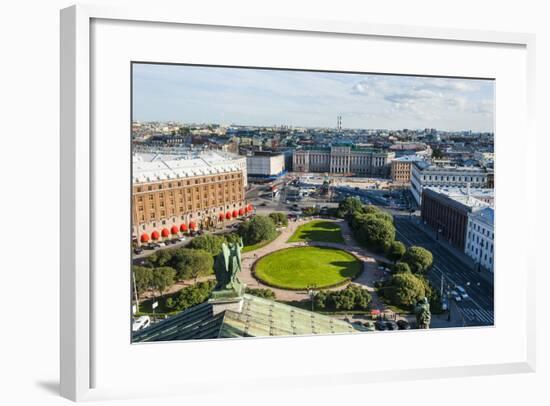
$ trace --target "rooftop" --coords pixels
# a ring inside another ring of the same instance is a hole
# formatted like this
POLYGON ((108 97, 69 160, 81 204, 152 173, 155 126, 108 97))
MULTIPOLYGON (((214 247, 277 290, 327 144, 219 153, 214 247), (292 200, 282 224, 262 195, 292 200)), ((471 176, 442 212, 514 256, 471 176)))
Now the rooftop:
POLYGON ((394 159, 394 161, 401 162, 413 162, 424 161, 424 157, 417 155, 407 155, 394 159))
POLYGON ((356 326, 341 320, 252 295, 244 294, 242 312, 237 312, 228 309, 214 315, 213 305, 208 302, 192 307, 168 319, 143 330, 134 333, 133 342, 162 341, 200 339, 271 336, 352 333, 367 330, 360 326, 356 326))
POLYGON ((449 172, 472 173, 477 173, 481 172, 484 173, 489 172, 485 169, 480 167, 470 166, 446 165, 435 165, 430 163, 426 161, 416 161, 415 164, 419 169, 424 170, 434 171, 441 172, 449 172))
POLYGON ((241 169, 237 161, 245 158, 236 155, 218 151, 208 151, 199 153, 177 154, 143 153, 135 153, 133 156, 132 173, 133 177, 133 183, 145 183, 165 180, 207 175, 212 174, 237 171, 241 169))
POLYGON ((472 220, 481 222, 487 225, 492 226, 493 226, 494 222, 494 209, 491 207, 487 207, 474 213, 472 213, 471 218, 472 220))
POLYGON ((469 208, 473 211, 476 211, 480 209, 490 207, 489 203, 482 200, 490 200, 494 198, 494 189, 476 188, 471 189, 465 188, 447 188, 427 187, 423 190, 433 192, 444 196, 469 208))

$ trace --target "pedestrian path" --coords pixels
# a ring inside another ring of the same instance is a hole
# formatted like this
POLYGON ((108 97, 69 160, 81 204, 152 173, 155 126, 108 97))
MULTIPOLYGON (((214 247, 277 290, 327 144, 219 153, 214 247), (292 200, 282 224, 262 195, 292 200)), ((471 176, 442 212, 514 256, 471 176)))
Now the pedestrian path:
MULTIPOLYGON (((383 271, 378 269, 378 261, 389 262, 385 257, 371 252, 358 245, 353 237, 351 230, 346 221, 340 219, 328 220, 340 225, 344 243, 315 242, 295 242, 289 243, 288 240, 298 227, 314 219, 291 222, 274 241, 257 250, 242 254, 242 271, 238 278, 250 288, 268 288, 275 292, 277 300, 288 301, 295 301, 310 300, 307 291, 292 291, 274 288, 263 284, 252 276, 252 269, 255 262, 263 256, 278 250, 291 247, 308 246, 320 246, 341 249, 350 252, 362 261, 364 268, 362 274, 352 282, 368 290, 372 297, 372 307, 379 310, 389 319, 395 317, 393 313, 379 298, 374 287, 374 282, 384 276, 383 271)), ((343 289, 347 286, 340 286, 329 290, 338 290, 343 289)))

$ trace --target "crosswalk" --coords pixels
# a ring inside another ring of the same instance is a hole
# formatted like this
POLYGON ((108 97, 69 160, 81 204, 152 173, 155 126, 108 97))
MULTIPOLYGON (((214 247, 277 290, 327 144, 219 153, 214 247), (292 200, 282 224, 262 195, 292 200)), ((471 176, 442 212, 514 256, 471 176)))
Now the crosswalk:
POLYGON ((460 308, 460 312, 461 312, 464 318, 466 325, 494 325, 494 311, 476 308, 460 308))

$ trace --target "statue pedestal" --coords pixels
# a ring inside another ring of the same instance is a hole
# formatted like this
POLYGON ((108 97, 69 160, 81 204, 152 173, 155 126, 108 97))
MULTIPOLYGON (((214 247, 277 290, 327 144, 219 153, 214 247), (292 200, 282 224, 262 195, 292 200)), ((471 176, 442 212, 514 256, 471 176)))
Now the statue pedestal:
POLYGON ((225 310, 229 310, 241 313, 244 300, 243 295, 245 290, 245 286, 239 283, 234 285, 231 289, 216 290, 211 293, 211 297, 207 302, 212 305, 214 314, 217 314, 225 310))
POLYGON ((226 310, 230 310, 239 313, 242 311, 244 300, 243 296, 239 296, 239 297, 223 299, 211 299, 207 302, 212 305, 213 314, 216 315, 226 310))

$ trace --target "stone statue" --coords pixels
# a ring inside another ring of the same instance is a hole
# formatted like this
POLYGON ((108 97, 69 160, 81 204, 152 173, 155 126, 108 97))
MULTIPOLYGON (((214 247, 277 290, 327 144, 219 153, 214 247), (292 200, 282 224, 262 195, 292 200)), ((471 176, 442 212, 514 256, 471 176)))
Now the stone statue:
POLYGON ((212 297, 217 298, 241 296, 243 290, 243 286, 237 277, 238 272, 240 272, 242 268, 241 259, 241 250, 243 247, 242 239, 237 243, 223 243, 221 253, 216 256, 214 267, 214 271, 217 282, 215 289, 212 293, 212 297))
POLYGON ((427 298, 425 297, 418 301, 415 307, 414 312, 416 317, 417 327, 419 329, 429 329, 431 318, 430 306, 427 298))

